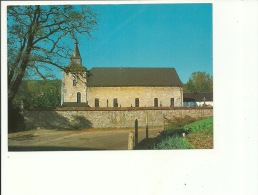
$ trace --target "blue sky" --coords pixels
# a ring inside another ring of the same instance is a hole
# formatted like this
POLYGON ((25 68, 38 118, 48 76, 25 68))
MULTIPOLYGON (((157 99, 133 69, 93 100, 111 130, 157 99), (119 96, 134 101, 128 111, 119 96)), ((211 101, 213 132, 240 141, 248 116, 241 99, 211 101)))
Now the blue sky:
POLYGON ((79 47, 82 58, 83 65, 89 69, 93 67, 175 67, 183 84, 187 82, 192 72, 200 71, 208 73, 212 76, 212 4, 135 4, 133 5, 91 5, 98 15, 97 19, 98 23, 97 30, 92 33, 94 39, 79 39, 79 47))

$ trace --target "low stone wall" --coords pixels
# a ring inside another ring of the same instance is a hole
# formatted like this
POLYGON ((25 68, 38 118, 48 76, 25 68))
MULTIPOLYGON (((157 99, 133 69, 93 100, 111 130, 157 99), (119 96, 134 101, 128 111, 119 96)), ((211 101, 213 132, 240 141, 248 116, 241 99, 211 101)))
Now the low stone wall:
POLYGON ((24 111, 24 116, 26 125, 26 129, 33 129, 37 128, 48 129, 76 129, 99 128, 127 128, 134 127, 135 119, 139 120, 138 121, 139 127, 145 127, 147 122, 149 127, 163 127, 167 121, 173 121, 174 118, 189 116, 193 118, 201 118, 213 116, 213 108, 197 108, 199 109, 183 108, 182 107, 179 109, 156 109, 147 109, 141 110, 137 109, 104 110, 106 109, 100 110, 61 109, 44 111, 34 110, 29 111, 27 110, 24 111))

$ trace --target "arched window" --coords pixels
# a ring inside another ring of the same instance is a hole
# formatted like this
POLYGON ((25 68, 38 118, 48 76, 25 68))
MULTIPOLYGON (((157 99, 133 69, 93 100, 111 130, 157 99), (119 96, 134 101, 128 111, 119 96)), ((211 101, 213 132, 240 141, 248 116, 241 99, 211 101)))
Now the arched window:
POLYGON ((113 107, 118 107, 118 100, 119 99, 115 98, 113 100, 113 107))
POLYGON ((171 98, 170 101, 170 107, 174 107, 174 98, 171 98))
POLYGON ((81 103, 81 93, 79 91, 77 94, 77 103, 81 103))
POLYGON ((99 99, 97 98, 95 98, 95 107, 99 107, 99 99))
POLYGON ((135 98, 135 107, 139 107, 139 98, 135 98))
POLYGON ((158 98, 154 98, 154 107, 158 107, 158 98))

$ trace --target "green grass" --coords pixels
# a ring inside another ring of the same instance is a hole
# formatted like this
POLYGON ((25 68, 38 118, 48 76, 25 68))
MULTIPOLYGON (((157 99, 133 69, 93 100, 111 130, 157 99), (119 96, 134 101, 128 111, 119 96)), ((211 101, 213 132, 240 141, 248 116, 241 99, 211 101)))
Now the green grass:
POLYGON ((205 147, 211 144, 212 144, 212 138, 208 139, 204 138, 207 137, 212 136, 213 128, 213 117, 209 117, 211 118, 208 118, 197 121, 187 124, 178 125, 172 124, 174 125, 169 126, 169 128, 162 132, 158 141, 153 147, 155 149, 194 149, 196 145, 198 147, 196 148, 202 147, 206 148, 205 147), (182 133, 186 133, 188 135, 187 136, 183 138, 182 133), (188 141, 187 137, 191 138, 188 141), (205 143, 201 143, 203 142, 207 142, 207 144, 205 143))
POLYGON ((155 148, 153 149, 191 149, 193 148, 188 142, 186 139, 178 136, 173 136, 171 137, 167 137, 159 143, 153 147, 155 148))
POLYGON ((197 132, 205 130, 209 130, 213 128, 213 117, 209 117, 211 118, 208 118, 201 120, 185 125, 184 125, 183 129, 187 132, 197 132))

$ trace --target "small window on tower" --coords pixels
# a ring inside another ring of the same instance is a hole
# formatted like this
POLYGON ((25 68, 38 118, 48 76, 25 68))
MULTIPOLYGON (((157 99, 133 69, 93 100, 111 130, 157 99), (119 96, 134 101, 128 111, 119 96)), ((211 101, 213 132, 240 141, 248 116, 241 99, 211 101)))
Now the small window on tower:
POLYGON ((77 94, 77 103, 81 103, 81 93, 79 91, 77 94))
POLYGON ((76 86, 76 79, 74 79, 73 82, 73 86, 76 86))

